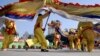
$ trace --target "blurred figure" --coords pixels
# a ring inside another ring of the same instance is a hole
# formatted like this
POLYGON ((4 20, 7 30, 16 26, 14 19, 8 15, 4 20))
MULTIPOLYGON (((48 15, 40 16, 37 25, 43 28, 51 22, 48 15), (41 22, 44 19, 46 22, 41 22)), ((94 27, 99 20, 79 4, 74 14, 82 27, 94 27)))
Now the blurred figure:
POLYGON ((48 35, 56 33, 55 32, 55 21, 52 20, 51 23, 48 24, 48 35))
POLYGON ((61 22, 59 20, 56 20, 56 24, 55 24, 55 37, 54 38, 56 38, 54 39, 54 43, 55 43, 55 48, 59 47, 58 48, 61 48, 62 50, 63 44, 62 41, 63 39, 66 40, 66 37, 64 34, 61 30, 60 28, 61 27, 61 22), (57 39, 55 40, 55 39, 57 39), (64 38, 65 38, 65 39, 64 38), (58 40, 57 40, 58 39, 58 40))
POLYGON ((3 43, 3 47, 2 47, 5 52, 9 47, 9 46, 14 40, 15 35, 17 35, 16 30, 16 26, 14 21, 9 19, 6 19, 5 22, 5 27, 3 27, 2 31, 3 37, 4 35, 3 43))
POLYGON ((60 27, 59 23, 55 21, 50 21, 52 22, 48 24, 49 28, 48 31, 49 29, 49 34, 53 34, 54 36, 53 35, 54 39, 53 37, 54 48, 57 49, 60 47, 61 40, 59 39, 61 38, 60 34, 58 34, 57 30, 56 32, 56 27, 60 27), (51 30, 50 31, 50 29, 51 29, 51 30))
POLYGON ((77 29, 75 34, 74 38, 75 37, 74 41, 75 47, 77 50, 81 50, 81 41, 79 37, 78 36, 77 29))
POLYGON ((54 42, 53 40, 54 44, 54 48, 57 49, 60 47, 61 43, 61 38, 60 40, 61 36, 56 32, 55 31, 54 38, 54 42))
MULTIPOLYGON (((90 52, 93 50, 94 46, 94 39, 96 36, 96 35, 93 29, 93 23, 91 22, 79 22, 78 27, 78 36, 80 37, 81 41, 81 43, 83 46, 86 45, 87 51, 90 52)), ((86 49, 84 48, 86 47, 82 48, 82 49, 86 49)))
POLYGON ((66 44, 66 46, 70 44, 69 43, 67 36, 65 35, 64 34, 61 29, 60 26, 61 28, 61 22, 58 20, 56 20, 56 22, 55 31, 61 36, 60 40, 61 38, 61 43, 64 44, 61 46, 65 46, 66 44), (62 43, 63 40, 65 42, 62 43))
POLYGON ((74 45, 75 33, 76 32, 72 32, 75 30, 71 29, 69 31, 68 41, 69 39, 69 46, 71 50, 73 50, 75 46, 74 45))
MULTIPOLYGON (((32 44, 34 45, 39 42, 41 45, 41 52, 48 52, 47 47, 47 42, 44 35, 44 30, 46 30, 42 28, 43 19, 49 15, 51 13, 47 11, 46 12, 44 15, 40 14, 38 16, 36 23, 34 27, 34 38, 32 39, 33 43, 32 44)), ((30 46, 33 46, 29 44, 31 43, 28 43, 28 40, 27 39, 26 41, 30 48, 30 46)))

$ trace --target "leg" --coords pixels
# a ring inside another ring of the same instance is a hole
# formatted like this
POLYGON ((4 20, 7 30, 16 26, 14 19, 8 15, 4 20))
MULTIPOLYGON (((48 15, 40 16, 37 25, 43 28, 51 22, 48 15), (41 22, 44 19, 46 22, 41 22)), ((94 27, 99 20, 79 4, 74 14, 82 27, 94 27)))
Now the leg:
POLYGON ((8 34, 5 33, 4 36, 3 43, 2 47, 4 51, 8 48, 8 44, 9 40, 8 34))
POLYGON ((74 42, 73 35, 71 35, 68 37, 69 41, 69 45, 70 49, 74 49, 74 42))
POLYGON ((12 35, 9 35, 8 43, 8 47, 12 42, 13 44, 14 38, 16 36, 12 35))
POLYGON ((38 41, 38 40, 35 36, 33 39, 27 39, 25 42, 25 49, 28 50, 28 48, 29 48, 39 42, 38 41))
POLYGON ((95 38, 94 31, 92 30, 88 30, 83 33, 85 38, 86 38, 87 42, 87 46, 88 52, 91 52, 93 50, 94 46, 94 36, 95 38))
POLYGON ((79 38, 76 44, 77 48, 77 50, 81 50, 81 45, 80 40, 79 38))
POLYGON ((46 52, 47 50, 46 51, 47 47, 47 43, 43 32, 41 28, 39 28, 35 30, 35 35, 40 43, 41 43, 41 49, 45 50, 46 52))
POLYGON ((87 51, 87 41, 84 37, 81 42, 81 50, 83 51, 87 51))
POLYGON ((54 48, 57 49, 58 47, 58 41, 55 40, 54 43, 54 48))

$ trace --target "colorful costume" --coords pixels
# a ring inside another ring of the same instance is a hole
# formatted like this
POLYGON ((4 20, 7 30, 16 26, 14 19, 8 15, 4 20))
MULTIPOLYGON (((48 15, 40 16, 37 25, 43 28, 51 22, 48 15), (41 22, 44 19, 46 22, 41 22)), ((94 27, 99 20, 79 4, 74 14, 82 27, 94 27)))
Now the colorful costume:
POLYGON ((33 41, 35 45, 37 42, 40 42, 41 46, 41 49, 47 49, 47 44, 44 34, 42 27, 42 23, 44 18, 50 14, 51 13, 47 13, 44 15, 39 15, 37 21, 35 25, 34 32, 34 36, 33 41))
MULTIPOLYGON (((38 16, 36 23, 34 27, 34 37, 32 41, 33 41, 33 45, 37 44, 35 43, 40 43, 41 45, 41 52, 43 50, 44 51, 48 51, 46 50, 47 48, 47 43, 45 38, 43 29, 42 28, 42 23, 44 18, 50 14, 49 12, 45 14, 44 15, 40 14, 38 16)), ((31 45, 30 44, 30 46, 31 46, 31 45)))
POLYGON ((68 41, 69 39, 69 45, 70 49, 74 49, 74 41, 75 37, 73 32, 69 32, 68 41))
POLYGON ((75 39, 74 40, 75 44, 75 48, 78 50, 81 50, 81 44, 80 39, 77 34, 77 31, 75 34, 75 39))
POLYGON ((14 37, 16 34, 15 24, 14 21, 6 19, 5 22, 5 26, 2 30, 2 33, 4 37, 3 42, 3 49, 5 49, 9 48, 9 45, 13 42, 14 38, 14 37))
POLYGON ((94 43, 95 33, 93 29, 93 23, 91 22, 79 22, 78 29, 78 36, 80 37, 81 41, 81 43, 85 44, 87 47, 88 52, 91 52, 94 47, 94 43))

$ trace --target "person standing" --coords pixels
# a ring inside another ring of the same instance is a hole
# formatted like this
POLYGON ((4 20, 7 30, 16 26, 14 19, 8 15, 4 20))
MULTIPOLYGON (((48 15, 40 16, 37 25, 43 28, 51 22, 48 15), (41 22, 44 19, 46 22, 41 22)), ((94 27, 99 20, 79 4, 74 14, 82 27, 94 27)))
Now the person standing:
POLYGON ((5 22, 5 27, 2 28, 2 31, 1 31, 4 37, 2 47, 3 51, 7 51, 7 49, 8 49, 10 44, 13 42, 15 35, 17 35, 16 30, 16 26, 14 21, 9 19, 6 19, 5 22))

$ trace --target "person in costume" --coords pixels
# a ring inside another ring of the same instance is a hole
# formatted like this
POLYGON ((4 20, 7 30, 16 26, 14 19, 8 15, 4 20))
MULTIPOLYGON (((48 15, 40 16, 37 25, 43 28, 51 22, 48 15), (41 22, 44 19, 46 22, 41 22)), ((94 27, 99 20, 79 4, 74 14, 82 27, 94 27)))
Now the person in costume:
POLYGON ((2 48, 5 52, 9 47, 9 46, 13 41, 15 36, 17 35, 16 30, 16 26, 14 21, 9 19, 6 19, 5 22, 5 27, 3 27, 1 32, 2 32, 3 37, 4 36, 2 47, 2 48))
POLYGON ((61 35, 56 32, 55 31, 54 37, 54 41, 53 39, 54 44, 54 48, 57 49, 59 48, 62 43, 61 42, 61 35))
POLYGON ((69 42, 67 37, 64 33, 63 31, 62 33, 61 27, 60 29, 61 23, 59 20, 56 20, 55 31, 55 33, 56 31, 58 35, 59 34, 61 36, 60 41, 61 39, 60 44, 61 49, 64 45, 69 45, 69 42), (62 42, 63 41, 65 42, 62 42))
MULTIPOLYGON (((96 37, 95 33, 93 29, 93 23, 91 22, 79 22, 78 27, 78 36, 79 36, 81 40, 81 44, 84 46, 85 45, 87 49, 88 52, 91 52, 93 50, 94 46, 94 38, 96 37)), ((85 47, 81 48, 84 49, 85 49, 85 47)))
POLYGON ((30 45, 30 42, 29 44, 27 39, 26 41, 29 47, 31 47, 31 46, 37 44, 35 43, 40 43, 41 45, 41 52, 48 52, 47 47, 48 47, 47 44, 46 39, 44 35, 44 30, 46 30, 42 28, 43 19, 49 15, 51 13, 47 11, 46 12, 44 15, 40 14, 38 14, 38 17, 36 23, 34 27, 34 38, 32 39, 33 43, 34 44, 30 45))
POLYGON ((77 50, 81 50, 81 45, 80 38, 78 36, 77 29, 74 36, 75 37, 74 42, 75 47, 77 50))
POLYGON ((74 29, 70 29, 68 37, 69 42, 69 46, 70 50, 73 50, 74 48, 74 44, 75 34, 74 29))
POLYGON ((55 36, 54 36, 54 47, 57 49, 57 48, 61 48, 62 49, 63 45, 67 44, 68 45, 68 39, 67 39, 67 36, 62 31, 60 27, 61 26, 61 22, 59 20, 56 20, 56 24, 55 24, 55 34, 54 34, 55 36), (63 40, 64 42, 62 42, 63 40), (65 43, 66 41, 67 43, 65 43), (65 40, 65 41, 64 40, 65 40))

